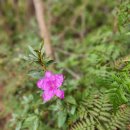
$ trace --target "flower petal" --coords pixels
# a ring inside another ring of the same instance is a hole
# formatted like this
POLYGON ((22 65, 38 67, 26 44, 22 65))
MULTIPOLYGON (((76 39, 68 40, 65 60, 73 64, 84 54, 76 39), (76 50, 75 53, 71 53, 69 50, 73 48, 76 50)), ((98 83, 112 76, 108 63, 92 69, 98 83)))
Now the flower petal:
POLYGON ((44 83, 43 90, 47 91, 51 90, 51 81, 47 78, 45 78, 44 83))
POLYGON ((43 95, 42 96, 44 101, 46 102, 50 100, 54 97, 54 92, 52 91, 44 91, 43 95))
POLYGON ((38 88, 42 89, 43 90, 47 90, 47 91, 51 89, 51 83, 50 79, 46 78, 40 78, 42 79, 38 80, 37 84, 38 88))
POLYGON ((38 88, 42 89, 43 91, 44 85, 44 78, 42 78, 38 80, 37 83, 38 88))
POLYGON ((60 87, 62 84, 64 79, 63 74, 55 74, 56 83, 55 81, 56 85, 56 87, 60 87))
POLYGON ((45 74, 45 76, 39 80, 38 80, 37 84, 38 88, 42 89, 43 91, 44 89, 44 92, 42 96, 44 101, 46 102, 52 99, 55 95, 60 98, 63 99, 64 97, 64 91, 59 89, 58 88, 62 85, 64 78, 62 74, 54 74, 50 71, 46 71, 45 74))
POLYGON ((52 76, 54 74, 50 71, 46 71, 45 73, 45 77, 47 77, 47 78, 52 76))
POLYGON ((55 90, 55 95, 61 99, 65 98, 64 97, 64 91, 62 90, 59 89, 55 90))

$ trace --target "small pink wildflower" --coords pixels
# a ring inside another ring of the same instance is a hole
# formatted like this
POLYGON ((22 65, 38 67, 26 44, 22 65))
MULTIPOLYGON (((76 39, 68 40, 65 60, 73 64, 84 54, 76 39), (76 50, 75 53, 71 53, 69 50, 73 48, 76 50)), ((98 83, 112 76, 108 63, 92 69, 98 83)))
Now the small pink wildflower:
POLYGON ((60 97, 58 98, 63 99, 64 97, 64 91, 59 89, 62 84, 64 79, 62 74, 54 74, 50 71, 46 71, 45 74, 45 76, 39 80, 38 80, 37 84, 38 88, 42 89, 44 91, 42 96, 45 102, 49 101, 50 100, 55 96, 60 97))

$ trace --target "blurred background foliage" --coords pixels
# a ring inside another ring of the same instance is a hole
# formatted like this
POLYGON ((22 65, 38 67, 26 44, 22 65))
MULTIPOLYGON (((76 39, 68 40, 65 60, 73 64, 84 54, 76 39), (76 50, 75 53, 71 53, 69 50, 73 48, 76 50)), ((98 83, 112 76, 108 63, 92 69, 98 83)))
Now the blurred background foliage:
POLYGON ((65 76, 65 82, 63 87, 65 91, 65 101, 67 104, 66 106, 63 101, 54 100, 44 105, 41 98, 41 91, 38 90, 36 86, 36 82, 43 73, 40 67, 24 61, 23 56, 29 54, 28 45, 32 46, 33 48, 38 49, 42 40, 40 36, 35 14, 35 9, 32 0, 0 0, 0 130, 65 130, 69 129, 76 130, 117 130, 115 129, 124 130, 129 130, 130 124, 129 106, 130 104, 130 78, 129 74, 130 64, 129 66, 130 58, 130 8, 130 0, 101 0, 97 1, 93 0, 44 0, 45 12, 45 18, 51 37, 51 42, 53 47, 56 64, 55 65, 57 72, 62 72, 65 76), (98 114, 97 116, 95 113, 101 111, 105 115, 98 114), (105 104, 103 111, 100 106, 101 104, 105 104), (31 70, 39 70, 41 75, 36 72, 31 70), (99 103, 99 106, 93 106, 99 103), (110 107, 106 107, 108 103, 110 107), (107 117, 110 120, 106 120, 107 117))

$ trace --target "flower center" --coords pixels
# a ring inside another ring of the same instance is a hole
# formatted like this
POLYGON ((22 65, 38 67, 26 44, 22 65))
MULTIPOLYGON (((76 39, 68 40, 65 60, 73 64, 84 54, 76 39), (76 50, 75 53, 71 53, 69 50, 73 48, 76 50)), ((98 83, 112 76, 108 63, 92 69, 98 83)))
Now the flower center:
POLYGON ((54 89, 55 87, 55 86, 54 82, 51 82, 51 88, 54 89))

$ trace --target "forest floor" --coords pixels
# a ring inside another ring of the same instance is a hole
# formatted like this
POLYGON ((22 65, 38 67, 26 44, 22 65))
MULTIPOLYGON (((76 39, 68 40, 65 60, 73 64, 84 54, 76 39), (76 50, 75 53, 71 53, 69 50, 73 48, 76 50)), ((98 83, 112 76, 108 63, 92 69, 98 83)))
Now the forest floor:
POLYGON ((2 113, 5 113, 5 104, 3 102, 4 89, 4 85, 1 85, 0 83, 0 130, 7 130, 6 127, 6 125, 5 125, 7 121, 7 119, 8 121, 10 116, 8 115, 6 116, 2 113))

